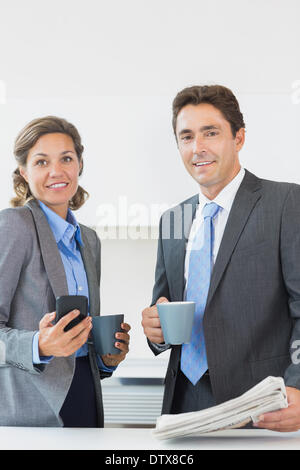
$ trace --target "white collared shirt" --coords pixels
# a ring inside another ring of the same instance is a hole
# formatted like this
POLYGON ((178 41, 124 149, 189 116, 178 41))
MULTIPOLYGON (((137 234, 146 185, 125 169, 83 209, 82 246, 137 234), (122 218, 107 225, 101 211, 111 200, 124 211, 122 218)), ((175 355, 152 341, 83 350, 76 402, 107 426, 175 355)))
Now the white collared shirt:
POLYGON ((213 220, 214 232, 213 261, 215 263, 228 218, 234 199, 245 174, 245 169, 241 168, 239 172, 231 182, 218 194, 214 200, 210 200, 200 192, 199 195, 199 204, 197 210, 190 232, 186 248, 185 265, 185 286, 188 278, 189 262, 191 249, 195 235, 204 222, 203 214, 202 214, 205 204, 214 202, 220 206, 220 208, 217 214, 213 220))

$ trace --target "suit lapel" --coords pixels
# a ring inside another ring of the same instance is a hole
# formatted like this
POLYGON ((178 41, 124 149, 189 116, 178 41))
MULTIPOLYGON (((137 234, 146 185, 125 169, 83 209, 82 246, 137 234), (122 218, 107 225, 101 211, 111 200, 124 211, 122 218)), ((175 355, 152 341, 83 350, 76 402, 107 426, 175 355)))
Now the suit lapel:
POLYGON ((84 227, 80 226, 82 235, 83 245, 85 246, 80 246, 80 250, 83 261, 85 268, 88 281, 89 295, 89 299, 90 315, 93 316, 99 315, 100 311, 99 288, 95 263, 94 259, 92 255, 90 246, 84 230, 84 227))
MULTIPOLYGON (((26 205, 31 211, 35 224, 40 245, 41 253, 48 278, 51 287, 55 298, 60 296, 69 294, 66 276, 62 260, 53 233, 43 212, 36 200, 30 200, 26 205)), ((64 362, 68 364, 69 369, 73 376, 75 364, 75 352, 70 356, 62 358, 64 362)))
POLYGON ((173 282, 169 284, 172 286, 171 295, 171 301, 180 301, 183 299, 184 287, 184 264, 185 256, 186 242, 184 238, 183 239, 175 241, 173 248, 175 254, 173 262, 172 272, 173 278, 173 282))
POLYGON ((230 212, 225 229, 212 275, 207 301, 207 307, 211 300, 219 284, 227 265, 251 213, 261 196, 261 183, 258 178, 246 170, 246 174, 237 193, 230 212))
POLYGON ((173 230, 174 237, 172 251, 175 255, 173 259, 172 268, 173 279, 172 286, 173 297, 171 301, 181 301, 183 298, 185 281, 184 274, 185 264, 186 246, 194 217, 195 217, 197 207, 199 199, 199 195, 195 195, 180 206, 182 217, 180 221, 181 227, 181 238, 175 238, 176 235, 175 224, 173 226, 173 230))
POLYGON ((42 210, 36 200, 31 200, 26 205, 31 210, 35 224, 40 245, 41 252, 46 272, 55 297, 64 295, 68 295, 68 287, 65 272, 60 254, 54 237, 52 231, 42 210))

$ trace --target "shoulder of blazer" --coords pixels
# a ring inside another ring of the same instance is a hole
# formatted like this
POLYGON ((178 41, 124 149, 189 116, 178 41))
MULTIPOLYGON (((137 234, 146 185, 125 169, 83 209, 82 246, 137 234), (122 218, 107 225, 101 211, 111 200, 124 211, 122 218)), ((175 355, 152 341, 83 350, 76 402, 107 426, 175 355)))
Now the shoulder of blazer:
POLYGON ((198 193, 182 202, 176 206, 172 207, 163 213, 160 219, 159 230, 160 234, 159 238, 172 243, 175 241, 183 240, 181 241, 187 240, 189 234, 193 219, 194 219, 199 199, 198 193))
POLYGON ((33 226, 33 220, 29 209, 25 206, 20 206, 22 207, 7 208, 0 211, 0 217, 2 218, 6 218, 9 220, 13 220, 24 221, 24 223, 28 223, 28 224, 33 226))
POLYGON ((95 230, 90 227, 87 226, 83 224, 79 223, 80 228, 83 233, 88 237, 91 239, 95 239, 97 238, 97 234, 95 230))
POLYGON ((171 213, 175 214, 177 213, 182 214, 185 210, 190 209, 190 212, 192 216, 193 217, 198 204, 199 197, 197 193, 196 195, 193 196, 170 208, 165 211, 161 216, 161 220, 165 218, 170 216, 171 213))
POLYGON ((267 195, 268 193, 272 198, 272 200, 275 204, 276 200, 279 203, 285 201, 288 196, 291 192, 300 193, 300 185, 295 183, 274 181, 266 179, 260 178, 256 176, 247 170, 246 169, 245 177, 241 184, 241 188, 254 192, 258 190, 261 190, 263 194, 267 195))
POLYGON ((18 236, 23 240, 27 239, 31 239, 33 234, 36 236, 36 231, 34 222, 33 217, 30 210, 25 206, 20 207, 12 208, 7 208, 1 211, 0 212, 0 224, 1 230, 6 229, 6 233, 14 233, 14 236, 18 236))
POLYGON ((80 228, 82 234, 83 242, 88 242, 88 243, 92 249, 93 250, 97 249, 98 245, 99 247, 101 243, 96 231, 93 229, 89 227, 82 224, 79 224, 80 228))
POLYGON ((13 256, 14 262, 23 262, 28 263, 34 249, 34 245, 37 241, 37 234, 34 222, 30 211, 25 207, 20 207, 16 208, 8 208, 0 211, 0 237, 2 241, 2 248, 6 250, 6 256, 8 253, 13 256))

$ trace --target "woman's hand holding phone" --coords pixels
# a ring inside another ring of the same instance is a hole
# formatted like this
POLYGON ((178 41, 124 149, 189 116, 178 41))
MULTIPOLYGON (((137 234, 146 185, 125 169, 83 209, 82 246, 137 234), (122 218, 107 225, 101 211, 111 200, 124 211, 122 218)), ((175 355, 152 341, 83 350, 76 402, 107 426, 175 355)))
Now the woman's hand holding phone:
POLYGON ((87 340, 92 327, 92 320, 90 316, 88 316, 77 325, 66 332, 64 329, 68 324, 68 323, 81 314, 79 310, 73 310, 64 316, 55 324, 51 323, 55 320, 56 312, 48 313, 44 315, 39 324, 39 352, 40 356, 47 356, 66 357, 71 355, 77 351, 87 340))

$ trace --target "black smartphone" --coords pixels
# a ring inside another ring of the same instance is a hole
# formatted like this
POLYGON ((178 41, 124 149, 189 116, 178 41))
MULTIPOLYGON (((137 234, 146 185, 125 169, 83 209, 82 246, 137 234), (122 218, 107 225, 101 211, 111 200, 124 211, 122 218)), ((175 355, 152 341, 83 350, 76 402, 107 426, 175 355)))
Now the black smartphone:
POLYGON ((86 296, 76 295, 65 295, 56 298, 56 323, 64 316, 70 312, 76 309, 80 311, 80 315, 74 319, 70 321, 63 331, 68 331, 83 320, 88 314, 88 300, 86 296))

